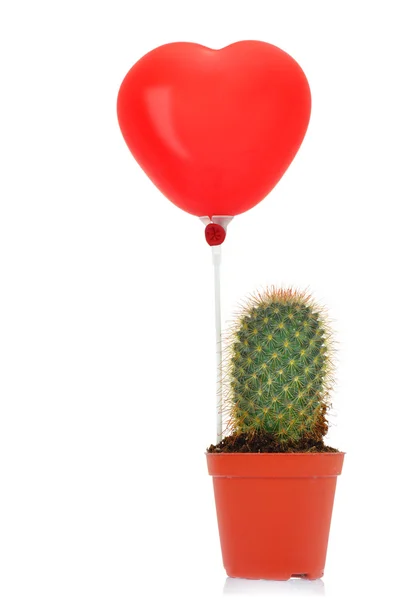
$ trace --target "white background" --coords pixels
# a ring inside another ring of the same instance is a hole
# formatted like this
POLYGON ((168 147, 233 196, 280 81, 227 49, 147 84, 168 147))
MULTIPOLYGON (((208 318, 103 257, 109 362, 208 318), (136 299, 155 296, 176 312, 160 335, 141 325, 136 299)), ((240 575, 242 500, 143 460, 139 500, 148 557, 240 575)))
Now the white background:
POLYGON ((398 236, 400 102, 399 67, 400 49, 396 2, 299 1, 80 1, 58 2, 4 0, 1 10, 1 121, 0 310, 1 327, 0 504, 0 596, 2 600, 181 598, 221 598, 229 596, 361 598, 370 591, 377 597, 396 596, 393 587, 398 568, 399 378, 400 362, 398 236), (313 96, 312 119, 303 146, 283 179, 264 202, 231 223, 223 250, 223 316, 225 324, 245 295, 266 284, 307 286, 330 311, 339 344, 335 408, 328 442, 348 453, 337 490, 325 576, 322 581, 250 582, 227 579, 221 561, 211 481, 207 474, 204 450, 214 440, 214 343, 212 258, 199 220, 178 210, 151 184, 128 152, 118 128, 115 107, 119 84, 133 63, 156 46, 173 41, 194 41, 217 49, 240 39, 258 39, 274 43, 294 56, 308 76, 313 96))

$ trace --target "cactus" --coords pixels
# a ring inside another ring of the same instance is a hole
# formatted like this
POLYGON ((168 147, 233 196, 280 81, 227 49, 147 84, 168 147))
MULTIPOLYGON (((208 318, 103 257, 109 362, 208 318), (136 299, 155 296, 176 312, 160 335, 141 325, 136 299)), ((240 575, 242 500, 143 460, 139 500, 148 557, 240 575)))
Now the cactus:
POLYGON ((321 439, 327 430, 326 412, 328 407, 328 397, 332 382, 332 335, 324 312, 307 293, 291 289, 278 289, 272 288, 252 296, 239 315, 228 336, 228 358, 227 387, 224 404, 230 418, 228 423, 236 434, 263 431, 272 434, 282 444, 295 442, 301 439, 321 439))

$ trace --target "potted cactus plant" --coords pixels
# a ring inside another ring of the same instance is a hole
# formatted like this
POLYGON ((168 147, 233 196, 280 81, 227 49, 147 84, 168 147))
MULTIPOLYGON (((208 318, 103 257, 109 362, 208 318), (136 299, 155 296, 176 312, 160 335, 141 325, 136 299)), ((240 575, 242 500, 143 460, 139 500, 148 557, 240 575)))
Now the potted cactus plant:
POLYGON ((232 577, 284 580, 294 576, 315 580, 323 575, 337 478, 342 468, 344 453, 324 445, 323 439, 328 429, 327 412, 330 406, 329 394, 332 387, 333 353, 332 332, 326 315, 308 293, 290 289, 271 288, 252 296, 240 312, 226 337, 227 351, 226 371, 223 377, 223 404, 220 409, 228 416, 227 434, 220 443, 209 447, 206 453, 209 473, 213 478, 218 523, 223 561, 227 574, 232 577))

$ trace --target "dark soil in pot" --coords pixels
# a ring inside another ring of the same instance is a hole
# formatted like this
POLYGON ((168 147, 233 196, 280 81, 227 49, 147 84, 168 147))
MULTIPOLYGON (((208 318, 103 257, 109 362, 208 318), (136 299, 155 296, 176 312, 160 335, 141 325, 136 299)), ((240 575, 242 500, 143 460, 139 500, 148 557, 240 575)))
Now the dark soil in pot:
POLYGON ((297 453, 301 452, 310 453, 317 453, 338 452, 338 450, 329 446, 325 445, 322 439, 317 439, 303 438, 297 441, 284 444, 271 434, 263 431, 258 432, 233 434, 224 438, 219 444, 210 446, 206 451, 210 453, 297 453))

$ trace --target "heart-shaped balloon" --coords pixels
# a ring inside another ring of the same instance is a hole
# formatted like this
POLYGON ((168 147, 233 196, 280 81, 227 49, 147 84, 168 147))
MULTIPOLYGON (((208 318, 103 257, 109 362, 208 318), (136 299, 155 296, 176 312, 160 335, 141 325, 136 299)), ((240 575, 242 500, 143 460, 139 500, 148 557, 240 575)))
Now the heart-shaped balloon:
POLYGON ((235 215, 242 213, 259 203, 279 181, 293 159, 304 137, 310 117, 311 99, 308 82, 300 66, 290 55, 273 45, 259 41, 241 41, 218 50, 211 49, 198 44, 181 42, 163 45, 143 56, 130 70, 123 81, 118 94, 117 111, 121 131, 132 154, 148 176, 164 195, 181 209, 198 216, 235 215))

